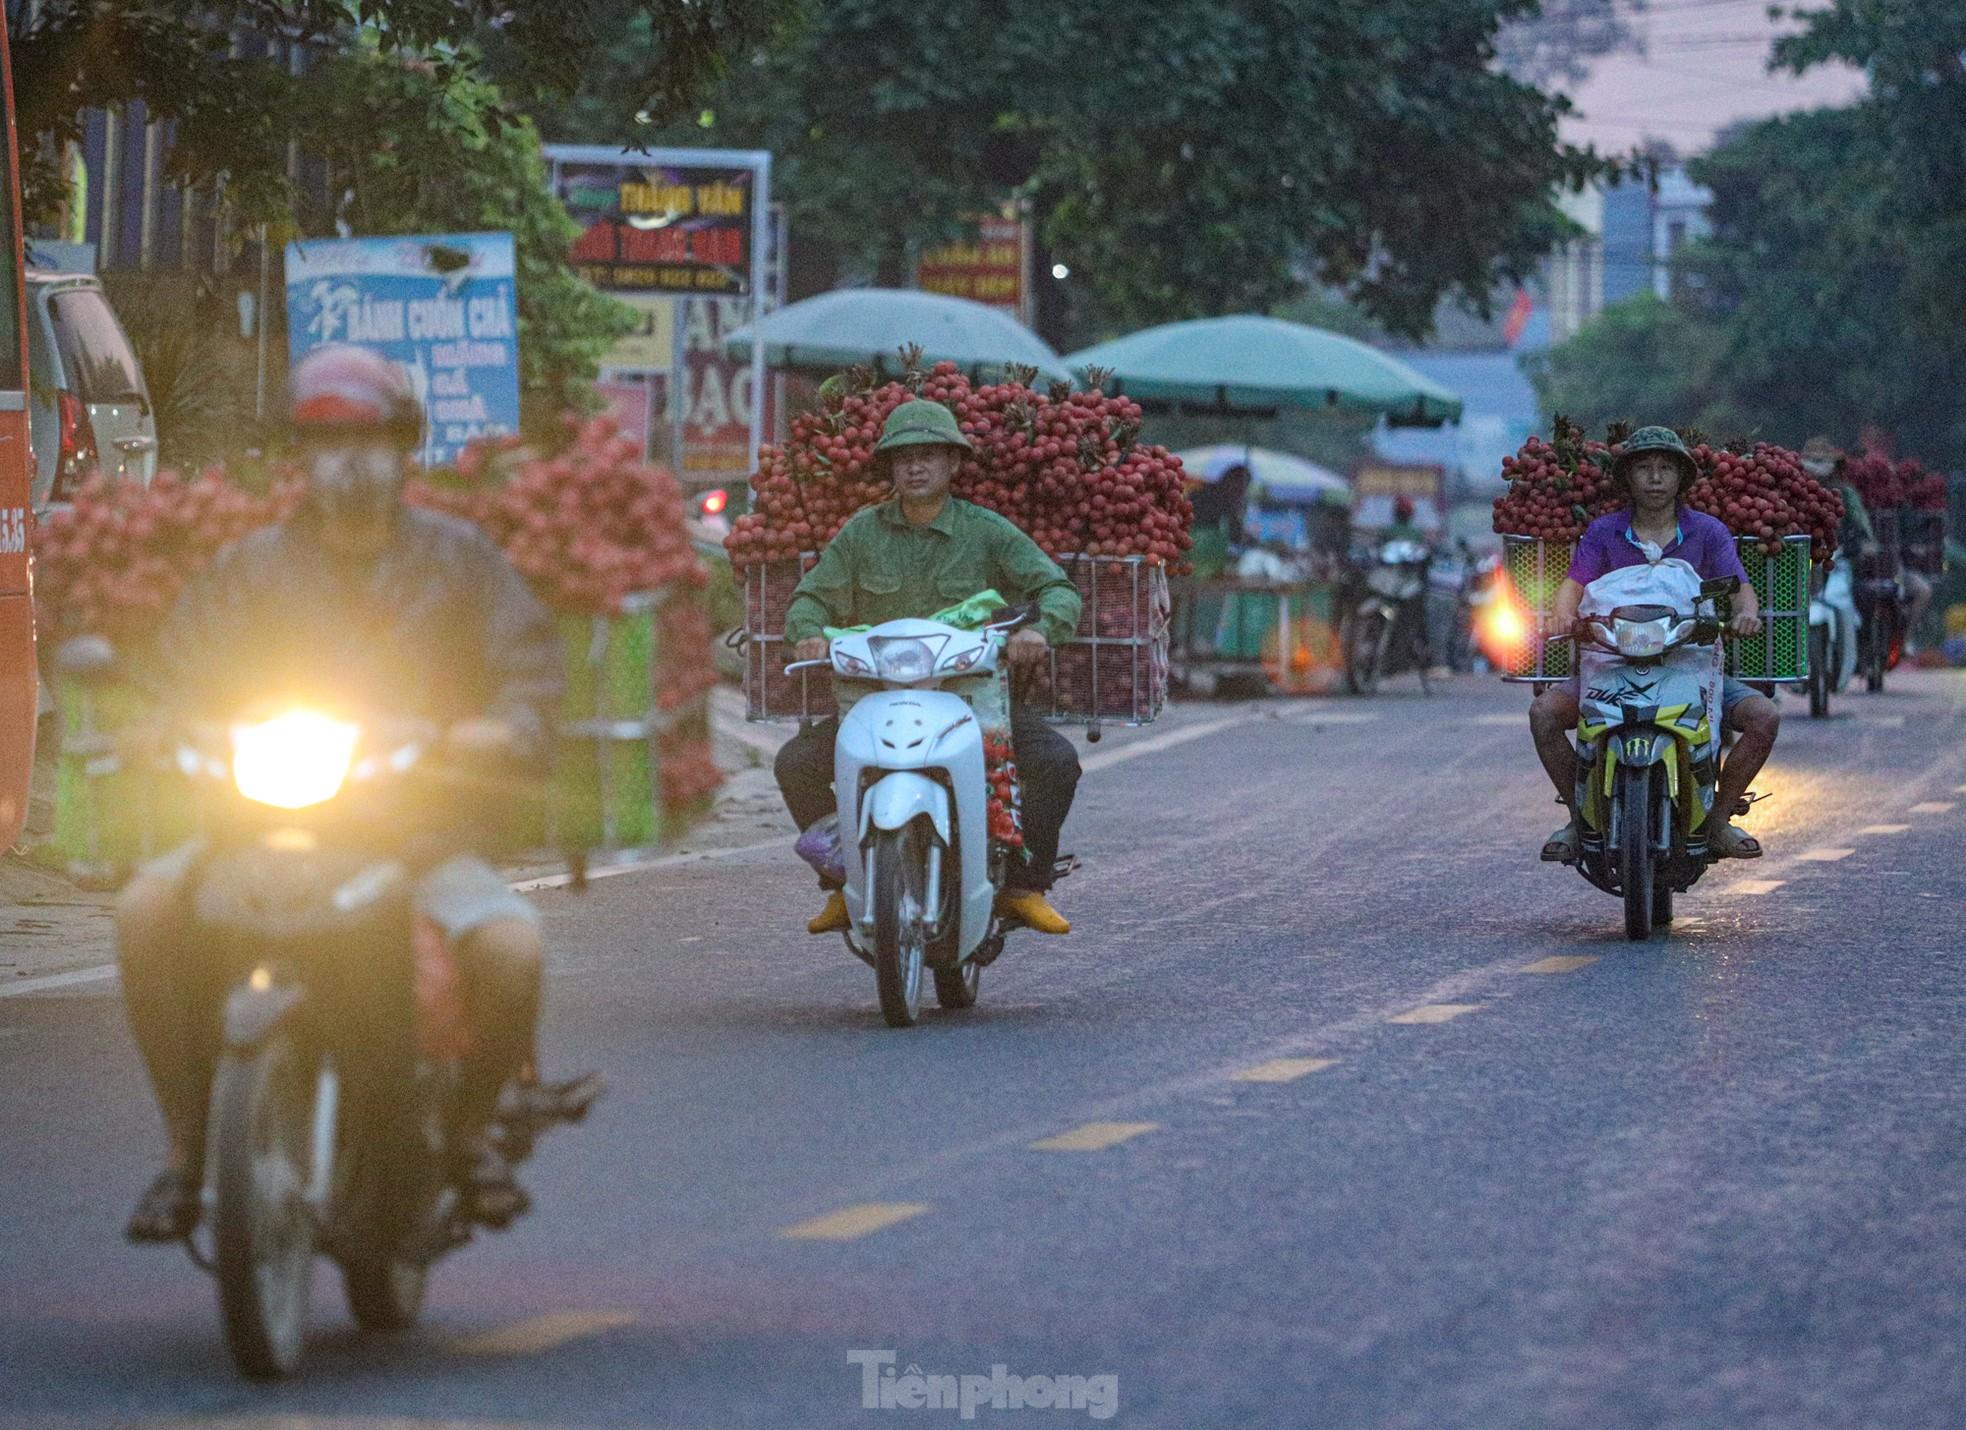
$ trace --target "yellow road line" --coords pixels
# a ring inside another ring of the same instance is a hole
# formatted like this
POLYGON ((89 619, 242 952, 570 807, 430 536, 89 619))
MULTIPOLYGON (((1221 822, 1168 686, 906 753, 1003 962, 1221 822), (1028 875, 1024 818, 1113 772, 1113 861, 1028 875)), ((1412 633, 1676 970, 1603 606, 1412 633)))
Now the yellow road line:
POLYGON ((1784 886, 1787 881, 1778 880, 1740 880, 1722 886, 1721 892, 1731 892, 1750 895, 1764 895, 1784 886))
POLYGON ((916 1203, 866 1203, 852 1206, 779 1230, 780 1238, 841 1241, 857 1239, 927 1212, 929 1205, 916 1203))
POLYGON ((508 1357, 543 1353, 576 1340, 592 1337, 634 1323, 638 1317, 626 1311, 551 1312, 504 1327, 451 1340, 447 1347, 452 1353, 474 1356, 508 1357))
POLYGON ((1912 806, 1910 812, 1914 814, 1924 814, 1933 815, 1949 813, 1955 808, 1954 802, 1938 801, 1927 801, 1912 806))
POLYGON ((1396 1024, 1439 1024, 1478 1010, 1485 1005, 1442 1003, 1425 1005, 1391 1017, 1386 1021, 1396 1024))
POLYGON ((1912 827, 1907 824, 1877 824, 1864 827, 1857 832, 1861 835, 1893 835, 1908 831, 1912 827))
POLYGON ((1231 1075, 1232 1080, 1254 1082, 1279 1083, 1292 1081, 1335 1065, 1338 1060, 1330 1058, 1277 1058, 1246 1067, 1231 1075))
POLYGON ((1598 956, 1569 955, 1547 957, 1522 967, 1519 972, 1531 974, 1557 974, 1575 971, 1598 961, 1598 956))
POLYGON ((1097 1151, 1119 1144, 1158 1128, 1159 1124, 1151 1122, 1091 1122, 1030 1144, 1033 1150, 1060 1151, 1097 1151))
POLYGON ((1817 848, 1802 853, 1796 856, 1797 862, 1836 862, 1851 856, 1856 850, 1849 848, 1817 848))

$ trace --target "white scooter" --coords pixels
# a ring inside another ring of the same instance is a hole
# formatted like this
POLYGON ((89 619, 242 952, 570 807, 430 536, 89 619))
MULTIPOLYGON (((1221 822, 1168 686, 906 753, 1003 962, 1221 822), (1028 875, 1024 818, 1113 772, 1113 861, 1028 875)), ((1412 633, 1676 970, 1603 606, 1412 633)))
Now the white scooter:
POLYGON ((1811 717, 1821 717, 1828 715, 1830 695, 1844 690, 1856 667, 1860 619, 1855 602, 1851 566, 1847 557, 1839 557, 1833 564, 1819 591, 1811 599, 1809 610, 1808 686, 1811 717))
POLYGON ((910 1027, 919 1017, 923 967, 932 974, 938 1003, 947 1010, 971 1007, 978 996, 982 968, 1000 955, 1009 927, 995 915, 995 901, 1014 853, 991 834, 984 726, 971 699, 1003 688, 999 661, 1007 635, 1029 619, 1027 612, 973 631, 925 619, 902 619, 833 640, 827 660, 794 663, 786 672, 829 664, 836 680, 879 686, 858 698, 841 721, 834 758, 851 951, 874 968, 881 1010, 889 1026, 910 1027))

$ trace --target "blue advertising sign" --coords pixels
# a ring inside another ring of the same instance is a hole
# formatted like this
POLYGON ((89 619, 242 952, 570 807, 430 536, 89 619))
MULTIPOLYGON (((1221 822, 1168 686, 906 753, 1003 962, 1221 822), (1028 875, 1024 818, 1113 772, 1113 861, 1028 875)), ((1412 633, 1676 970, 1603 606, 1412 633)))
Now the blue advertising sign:
POLYGON ((425 444, 419 457, 427 468, 449 464, 469 440, 517 432, 520 418, 514 252, 509 233, 314 240, 290 244, 285 255, 290 359, 295 363, 316 347, 341 342, 366 347, 407 368, 427 412, 425 444))

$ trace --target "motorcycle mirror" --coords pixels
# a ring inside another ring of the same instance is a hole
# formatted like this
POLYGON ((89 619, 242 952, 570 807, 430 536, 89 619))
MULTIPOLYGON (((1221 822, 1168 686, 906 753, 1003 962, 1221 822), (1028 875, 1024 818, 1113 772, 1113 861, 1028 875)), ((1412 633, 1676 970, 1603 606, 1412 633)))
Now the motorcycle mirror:
POLYGON ((91 634, 71 637, 63 641, 57 649, 54 664, 58 673, 82 685, 97 685, 107 683, 117 668, 117 655, 111 643, 105 636, 91 634))

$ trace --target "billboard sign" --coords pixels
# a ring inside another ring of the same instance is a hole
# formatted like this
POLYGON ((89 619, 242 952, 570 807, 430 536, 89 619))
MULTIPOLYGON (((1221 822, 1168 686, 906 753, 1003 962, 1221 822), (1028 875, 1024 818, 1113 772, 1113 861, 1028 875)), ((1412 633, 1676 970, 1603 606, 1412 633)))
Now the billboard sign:
POLYGON ((924 250, 917 264, 916 284, 921 290, 965 298, 999 310, 1028 325, 1031 295, 1030 272, 1033 251, 1029 223, 1012 212, 978 219, 976 237, 924 250))
POLYGON ((317 347, 344 342, 368 348, 406 368, 426 409, 425 442, 419 458, 427 468, 449 464, 468 441, 518 432, 520 409, 514 251, 510 233, 313 240, 289 244, 285 266, 290 360, 295 363, 317 347))
POLYGON ((586 281, 608 292, 703 296, 750 294, 755 282, 758 187, 756 173, 749 167, 686 163, 652 163, 629 154, 603 162, 563 159, 554 162, 553 190, 582 229, 571 250, 572 263, 586 281))

